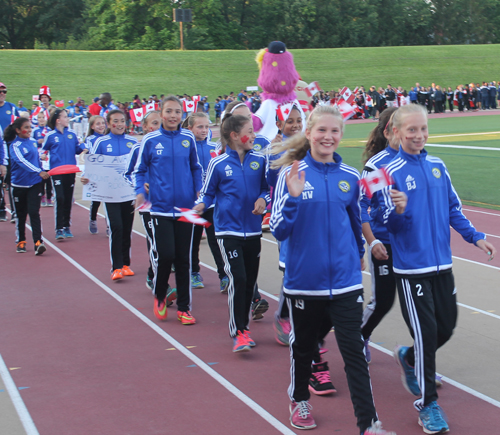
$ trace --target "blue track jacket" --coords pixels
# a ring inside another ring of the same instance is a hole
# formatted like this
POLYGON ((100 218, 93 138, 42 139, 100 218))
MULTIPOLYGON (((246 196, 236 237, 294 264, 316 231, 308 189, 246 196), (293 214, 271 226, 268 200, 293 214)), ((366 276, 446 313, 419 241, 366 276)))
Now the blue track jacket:
POLYGON ((11 178, 11 186, 28 188, 43 181, 39 174, 43 171, 40 160, 36 141, 33 139, 22 139, 18 137, 11 143, 10 148, 11 178))
POLYGON ((58 129, 55 129, 46 134, 41 150, 50 152, 50 168, 52 169, 60 166, 69 164, 74 166, 76 162, 75 154, 80 154, 85 149, 85 145, 79 143, 78 138, 75 132, 69 128, 65 128, 62 134, 58 129))

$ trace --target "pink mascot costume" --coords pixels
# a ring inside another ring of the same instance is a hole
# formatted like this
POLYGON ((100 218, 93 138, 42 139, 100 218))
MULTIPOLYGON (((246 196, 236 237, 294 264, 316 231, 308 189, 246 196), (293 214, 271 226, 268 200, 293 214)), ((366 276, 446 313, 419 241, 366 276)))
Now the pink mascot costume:
POLYGON ((253 115, 253 122, 254 130, 271 141, 274 139, 278 132, 276 124, 276 111, 280 105, 294 104, 301 113, 303 120, 303 127, 305 130, 306 122, 305 115, 296 97, 295 88, 300 78, 298 73, 295 67, 292 54, 286 50, 285 43, 278 41, 272 41, 267 49, 262 49, 257 55, 256 60, 259 66, 260 72, 258 80, 258 84, 263 90, 262 95, 262 104, 258 111, 253 115))

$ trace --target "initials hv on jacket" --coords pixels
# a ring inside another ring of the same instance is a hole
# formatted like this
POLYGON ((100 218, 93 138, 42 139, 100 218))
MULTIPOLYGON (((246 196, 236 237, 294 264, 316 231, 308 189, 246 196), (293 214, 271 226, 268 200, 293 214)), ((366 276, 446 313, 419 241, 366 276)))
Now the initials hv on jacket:
POLYGON ((137 144, 137 140, 132 136, 126 134, 116 135, 112 133, 108 133, 108 134, 98 138, 94 143, 90 150, 90 154, 97 154, 111 156, 121 156, 130 154, 133 147, 137 144))
POLYGON ((136 194, 146 195, 144 185, 149 175, 149 199, 151 203, 151 215, 156 215, 172 217, 180 217, 179 211, 174 208, 192 208, 202 184, 202 169, 196 149, 196 141, 194 136, 189 130, 180 128, 174 131, 167 131, 161 126, 159 130, 149 133, 144 137, 140 147, 136 166, 132 176, 132 181, 135 187, 136 194))
POLYGON ((43 181, 39 175, 42 170, 36 141, 30 138, 28 139, 22 139, 18 137, 10 144, 10 158, 12 178, 11 181, 12 186, 28 188, 43 181))
POLYGON ((265 177, 266 162, 263 154, 253 151, 247 152, 242 163, 237 152, 226 146, 226 153, 211 160, 208 167, 198 203, 203 202, 207 210, 215 199, 214 222, 216 236, 226 236, 247 237, 258 236, 262 234, 262 216, 251 213, 258 198, 263 198, 267 205, 270 201, 269 190, 265 177))
POLYGON ((80 154, 85 148, 84 144, 80 145, 76 133, 72 130, 66 127, 62 133, 57 129, 55 129, 46 134, 42 147, 42 151, 50 151, 50 167, 51 169, 68 164, 75 165, 76 161, 75 154, 80 154))
MULTIPOLYGON (((371 199, 365 194, 364 189, 361 189, 361 215, 362 223, 369 222, 373 233, 375 237, 385 244, 390 244, 390 237, 387 228, 384 223, 384 214, 386 208, 383 196, 379 192, 375 192, 371 199), (368 208, 370 211, 368 214, 368 208)), ((362 178, 366 177, 371 172, 387 166, 399 152, 389 146, 386 149, 381 151, 367 161, 362 173, 362 178)))
POLYGON ((287 240, 288 244, 284 282, 284 291, 287 295, 296 297, 309 296, 329 298, 362 289, 362 279, 360 261, 364 254, 364 241, 361 231, 361 212, 359 202, 359 174, 357 170, 343 163, 340 155, 334 153, 334 162, 325 164, 315 161, 308 150, 307 156, 299 163, 299 171, 305 171, 305 185, 302 194, 297 197, 290 196, 286 184, 286 174, 290 171, 290 167, 282 170, 279 176, 273 203, 270 227, 275 237, 281 241, 287 240))
POLYGON ((444 163, 441 159, 429 155, 425 149, 418 155, 407 154, 402 148, 386 169, 394 181, 394 185, 382 190, 386 208, 385 219, 390 235, 390 241, 392 246, 394 271, 399 274, 422 274, 433 273, 452 268, 452 257, 450 243, 450 224, 468 243, 475 243, 481 239, 485 239, 485 234, 478 232, 462 212, 462 204, 451 182, 450 176, 444 163), (389 193, 392 188, 403 192, 409 197, 404 214, 397 214, 389 193))

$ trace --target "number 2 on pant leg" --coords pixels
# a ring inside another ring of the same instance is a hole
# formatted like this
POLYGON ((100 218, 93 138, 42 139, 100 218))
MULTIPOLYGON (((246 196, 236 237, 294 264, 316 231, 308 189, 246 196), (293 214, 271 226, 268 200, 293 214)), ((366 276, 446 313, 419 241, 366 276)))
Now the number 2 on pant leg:
POLYGON ((422 285, 418 284, 416 286, 417 292, 417 296, 423 296, 422 285))
POLYGON ((228 251, 229 257, 231 259, 237 258, 238 257, 238 253, 237 250, 233 250, 235 251, 228 251))

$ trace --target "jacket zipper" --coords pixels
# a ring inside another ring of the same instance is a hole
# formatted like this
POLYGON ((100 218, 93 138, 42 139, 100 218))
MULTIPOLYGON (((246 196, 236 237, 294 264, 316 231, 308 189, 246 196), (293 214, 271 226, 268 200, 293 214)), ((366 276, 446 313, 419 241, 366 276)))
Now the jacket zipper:
MULTIPOLYGON (((330 243, 332 242, 331 237, 331 224, 329 200, 329 196, 328 173, 328 167, 329 166, 325 165, 325 172, 324 170, 325 178, 326 191, 327 207, 327 220, 328 218, 327 227, 327 236, 330 243)), ((330 299, 333 299, 332 288, 332 272, 331 267, 332 265, 331 250, 329 247, 328 251, 329 263, 328 267, 329 273, 329 285, 330 299)))
MULTIPOLYGON (((241 166, 243 177, 245 188, 245 197, 248 197, 248 192, 246 180, 245 176, 244 165, 246 159, 248 155, 248 153, 247 153, 244 158, 243 163, 242 161, 241 166)), ((243 227, 244 237, 246 240, 246 216, 245 207, 243 207, 243 227)))

